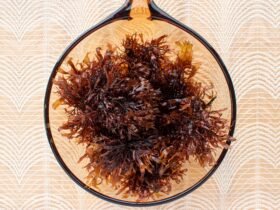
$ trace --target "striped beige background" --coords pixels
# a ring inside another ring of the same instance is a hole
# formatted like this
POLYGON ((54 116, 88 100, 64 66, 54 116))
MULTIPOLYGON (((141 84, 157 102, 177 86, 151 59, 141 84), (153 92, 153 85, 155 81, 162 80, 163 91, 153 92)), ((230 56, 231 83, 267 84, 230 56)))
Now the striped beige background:
MULTIPOLYGON (((89 194, 73 183, 58 165, 49 147, 43 126, 43 99, 47 81, 52 68, 63 50, 72 40, 90 26, 104 18, 122 4, 124 0, 0 0, 0 209, 101 209, 119 210, 131 208, 118 206, 99 199, 89 194)), ((236 132, 237 141, 214 176, 200 188, 184 198, 162 206, 149 208, 162 210, 209 209, 280 209, 280 69, 280 0, 154 0, 158 5, 179 20, 190 26, 206 38, 220 54, 230 71, 236 90, 238 106, 238 118, 236 132)))

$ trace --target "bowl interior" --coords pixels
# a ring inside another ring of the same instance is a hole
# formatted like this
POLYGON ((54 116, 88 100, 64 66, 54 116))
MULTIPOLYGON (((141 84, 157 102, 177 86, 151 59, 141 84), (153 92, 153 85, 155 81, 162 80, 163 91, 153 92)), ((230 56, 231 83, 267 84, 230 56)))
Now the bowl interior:
MULTIPOLYGON (((233 117, 234 100, 232 91, 229 86, 227 78, 221 66, 211 52, 207 49, 205 45, 189 33, 165 22, 156 20, 152 21, 134 18, 133 20, 127 21, 116 21, 90 34, 75 44, 76 44, 68 54, 65 54, 64 59, 60 61, 61 67, 67 69, 66 61, 71 58, 75 61, 82 61, 87 52, 92 52, 93 57, 97 46, 106 49, 108 43, 115 45, 120 45, 126 34, 142 33, 145 39, 150 39, 158 37, 162 35, 168 35, 167 40, 168 44, 175 49, 175 42, 187 40, 193 43, 194 57, 194 62, 200 64, 200 69, 196 76, 196 80, 201 82, 205 85, 214 85, 214 89, 217 94, 217 98, 213 104, 214 109, 220 109, 227 108, 223 115, 230 123, 233 117)), ((59 133, 58 129, 67 118, 64 111, 64 107, 62 106, 55 110, 51 106, 57 100, 56 87, 52 85, 52 79, 59 76, 60 73, 56 73, 56 69, 54 69, 53 78, 51 78, 47 95, 46 105, 47 113, 46 118, 48 135, 51 144, 59 161, 68 174, 76 181, 85 188, 92 192, 96 192, 109 198, 116 199, 121 202, 136 202, 136 198, 132 197, 125 198, 120 195, 116 195, 116 191, 109 185, 104 182, 98 186, 98 189, 86 185, 87 170, 83 167, 88 163, 86 158, 81 163, 77 163, 80 157, 84 154, 85 146, 81 145, 77 145, 74 141, 70 141, 59 133)), ((189 171, 185 175, 183 181, 179 184, 174 183, 172 190, 168 195, 164 194, 155 201, 149 200, 141 204, 148 204, 151 202, 159 202, 183 193, 190 191, 202 182, 216 166, 202 168, 194 159, 185 164, 189 171)), ((220 159, 223 149, 216 150, 216 160, 220 159)))

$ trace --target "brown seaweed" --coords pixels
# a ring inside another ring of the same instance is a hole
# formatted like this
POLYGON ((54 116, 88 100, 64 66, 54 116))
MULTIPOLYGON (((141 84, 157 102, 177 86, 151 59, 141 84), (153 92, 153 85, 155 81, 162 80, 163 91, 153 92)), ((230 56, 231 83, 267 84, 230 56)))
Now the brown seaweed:
POLYGON ((212 110, 212 104, 217 96, 210 94, 211 87, 207 88, 195 80, 196 72, 200 69, 192 62, 192 44, 188 42, 177 42, 178 50, 175 54, 166 42, 166 35, 146 42, 142 35, 126 35, 119 52, 110 46, 103 54, 100 48, 96 49, 96 57, 91 61, 87 55, 82 62, 74 64, 71 58, 68 62, 70 71, 59 69, 60 77, 54 80, 59 98, 52 107, 56 108, 62 104, 66 105, 66 112, 69 120, 60 127, 62 135, 86 145, 85 155, 81 159, 88 158, 90 163, 86 166, 89 172, 88 179, 89 185, 97 187, 100 182, 104 180, 125 196, 137 196, 139 200, 145 200, 163 193, 169 193, 172 188, 172 182, 180 182, 187 171, 183 164, 191 157, 195 158, 203 167, 215 163, 213 156, 216 148, 225 146, 228 139, 228 121, 221 117, 223 110, 212 110))

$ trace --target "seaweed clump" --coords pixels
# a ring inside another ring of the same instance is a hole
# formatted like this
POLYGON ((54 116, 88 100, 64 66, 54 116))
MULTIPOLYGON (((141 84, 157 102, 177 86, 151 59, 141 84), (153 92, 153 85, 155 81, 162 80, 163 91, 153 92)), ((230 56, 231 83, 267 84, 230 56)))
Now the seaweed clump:
POLYGON ((60 133, 70 139, 75 139, 80 143, 86 145, 85 153, 80 160, 88 158, 90 163, 85 167, 89 170, 88 181, 90 186, 98 187, 99 182, 104 180, 125 196, 135 196, 140 200, 145 200, 171 191, 173 182, 180 182, 188 169, 183 166, 190 157, 195 158, 202 167, 215 163, 214 154, 216 148, 226 146, 229 139, 227 120, 222 117, 223 110, 212 110, 212 103, 216 97, 213 93, 213 87, 206 87, 194 79, 199 67, 193 63, 193 55, 192 44, 186 41, 176 43, 178 47, 177 52, 172 51, 166 41, 166 35, 149 41, 144 41, 142 34, 126 35, 119 50, 109 45, 107 50, 103 53, 101 48, 97 48, 94 59, 89 59, 88 53, 82 62, 74 64, 72 59, 68 60, 69 70, 58 69, 60 76, 54 80, 59 98, 53 105, 54 109, 63 103, 68 119, 60 128, 60 133))

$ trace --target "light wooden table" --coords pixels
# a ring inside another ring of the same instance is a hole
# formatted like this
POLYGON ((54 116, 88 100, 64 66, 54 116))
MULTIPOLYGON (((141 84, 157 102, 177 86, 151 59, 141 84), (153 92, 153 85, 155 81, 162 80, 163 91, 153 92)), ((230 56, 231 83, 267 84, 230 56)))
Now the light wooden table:
MULTIPOLYGON (((118 210, 131 208, 118 206, 99 199, 89 194, 73 183, 58 165, 49 147, 45 133, 43 121, 43 98, 48 78, 52 69, 60 54, 71 41, 86 29, 104 18, 122 4, 123 0, 0 0, 0 209, 102 209, 118 210)), ((280 0, 203 0, 199 1, 189 0, 155 0, 157 4, 176 18, 193 28, 208 40, 220 54, 226 64, 233 79, 236 91, 238 106, 238 117, 236 131, 237 141, 214 176, 195 192, 179 200, 162 206, 149 208, 166 210, 201 209, 280 209, 280 66, 280 0)))

